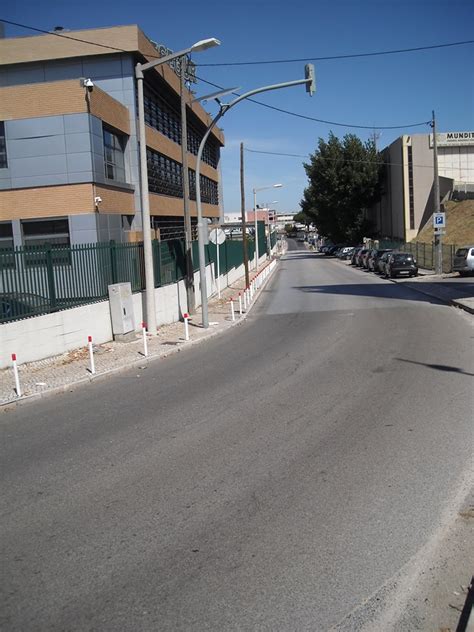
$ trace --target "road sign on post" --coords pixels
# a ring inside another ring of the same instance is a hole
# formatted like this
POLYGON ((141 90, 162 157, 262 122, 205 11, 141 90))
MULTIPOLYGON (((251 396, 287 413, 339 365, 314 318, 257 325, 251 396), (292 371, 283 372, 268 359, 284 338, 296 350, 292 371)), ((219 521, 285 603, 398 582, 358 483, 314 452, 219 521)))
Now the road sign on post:
POLYGON ((306 90, 311 96, 315 93, 316 89, 315 69, 313 64, 305 64, 305 78, 309 81, 306 85, 306 90))
POLYGON ((435 229, 441 229, 446 227, 446 215, 443 211, 438 213, 434 213, 433 216, 433 225, 435 229))

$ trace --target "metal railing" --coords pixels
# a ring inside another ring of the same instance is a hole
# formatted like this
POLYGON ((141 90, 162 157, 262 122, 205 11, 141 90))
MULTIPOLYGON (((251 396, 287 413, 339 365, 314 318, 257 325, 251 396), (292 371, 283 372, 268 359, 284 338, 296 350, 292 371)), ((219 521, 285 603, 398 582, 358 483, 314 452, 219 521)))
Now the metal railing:
MULTIPOLYGON (((41 246, 28 246, 0 249, 0 323, 7 322, 108 299, 108 285, 121 282, 130 282, 132 292, 140 292, 145 286, 143 243, 119 243, 111 241, 80 245, 66 246, 47 245, 41 246)), ((173 239, 166 241, 153 241, 152 245, 155 273, 155 287, 160 287, 183 280, 186 270, 183 239, 173 239)), ((243 263, 242 242, 226 240, 219 249, 220 273, 224 274, 243 263)), ((210 243, 206 248, 206 264, 216 263, 217 253, 216 246, 210 243)), ((195 272, 199 269, 198 260, 198 243, 193 241, 193 259, 195 272)), ((253 242, 249 246, 249 259, 253 254, 253 242)))

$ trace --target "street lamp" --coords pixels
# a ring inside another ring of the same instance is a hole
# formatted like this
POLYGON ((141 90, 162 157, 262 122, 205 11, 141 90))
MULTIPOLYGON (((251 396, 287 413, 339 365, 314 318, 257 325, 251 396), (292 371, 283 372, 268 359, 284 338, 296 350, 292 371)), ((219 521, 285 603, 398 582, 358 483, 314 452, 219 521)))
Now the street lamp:
MULTIPOLYGON (((205 256, 202 212, 200 182, 200 173, 201 159, 204 147, 212 129, 227 111, 243 100, 256 94, 268 91, 305 84, 308 92, 312 95, 315 89, 315 83, 314 68, 311 64, 307 64, 305 68, 305 79, 298 80, 266 86, 249 91, 233 100, 230 104, 219 103, 218 96, 222 96, 232 90, 224 90, 217 95, 213 95, 219 104, 220 108, 218 113, 211 122, 201 140, 197 156, 196 175, 196 200, 198 223, 199 268, 200 272, 201 297, 202 313, 202 325, 205 329, 209 327, 208 315, 207 292, 207 285, 205 263, 205 256)), ((207 97, 202 97, 201 101, 211 97, 207 97)))
POLYGON ((256 195, 258 191, 268 190, 272 188, 282 188, 284 184, 278 183, 272 185, 255 188, 253 188, 254 206, 254 215, 255 237, 255 269, 258 270, 259 253, 258 244, 258 231, 257 214, 256 195))
POLYGON ((157 329, 154 294, 155 285, 154 280, 153 259, 151 235, 148 178, 146 144, 144 104, 144 92, 143 88, 144 72, 155 67, 169 62, 177 58, 183 57, 193 52, 201 51, 220 44, 220 41, 214 38, 210 38, 197 42, 187 49, 161 57, 156 60, 143 64, 137 63, 135 67, 135 76, 137 81, 139 142, 140 168, 141 210, 143 234, 145 279, 146 307, 146 317, 149 332, 155 334, 157 329))

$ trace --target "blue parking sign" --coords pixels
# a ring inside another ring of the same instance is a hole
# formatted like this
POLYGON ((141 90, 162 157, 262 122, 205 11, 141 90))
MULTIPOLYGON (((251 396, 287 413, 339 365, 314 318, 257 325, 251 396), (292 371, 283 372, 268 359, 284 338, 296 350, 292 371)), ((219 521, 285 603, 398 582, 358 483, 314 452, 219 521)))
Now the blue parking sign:
POLYGON ((435 228, 445 228, 446 226, 446 220, 444 211, 439 213, 434 213, 433 216, 433 224, 435 228))

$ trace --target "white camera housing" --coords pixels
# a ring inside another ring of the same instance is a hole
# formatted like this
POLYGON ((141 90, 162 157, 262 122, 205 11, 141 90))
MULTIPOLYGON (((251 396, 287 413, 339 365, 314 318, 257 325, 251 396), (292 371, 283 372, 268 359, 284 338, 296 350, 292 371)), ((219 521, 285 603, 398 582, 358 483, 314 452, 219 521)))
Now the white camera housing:
POLYGON ((94 199, 96 207, 98 207, 102 202, 102 198, 100 196, 96 196, 94 199))
POLYGON ((94 87, 94 83, 91 78, 85 78, 87 79, 82 79, 81 82, 82 86, 86 88, 90 92, 92 91, 94 87))

